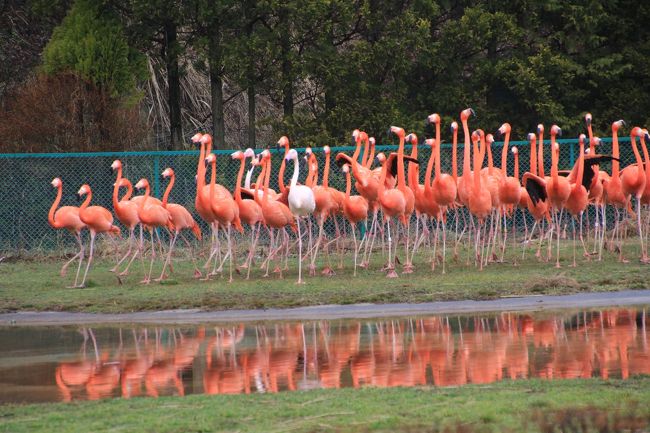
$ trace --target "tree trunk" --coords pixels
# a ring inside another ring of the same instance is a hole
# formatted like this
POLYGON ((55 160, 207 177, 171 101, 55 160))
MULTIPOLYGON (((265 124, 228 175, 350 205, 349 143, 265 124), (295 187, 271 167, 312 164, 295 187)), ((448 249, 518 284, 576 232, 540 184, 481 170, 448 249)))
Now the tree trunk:
POLYGON ((281 61, 282 83, 283 105, 283 113, 285 120, 293 115, 294 104, 293 93, 293 68, 291 56, 290 33, 290 25, 287 7, 282 7, 279 12, 280 26, 280 42, 282 63, 281 61))
POLYGON ((164 33, 165 39, 164 48, 165 59, 168 78, 168 96, 170 128, 170 142, 168 146, 168 150, 180 149, 182 144, 182 130, 180 100, 180 74, 178 56, 177 28, 175 22, 167 21, 164 26, 164 33))
POLYGON ((247 90, 248 102, 248 147, 255 149, 256 147, 256 113, 255 115, 256 108, 255 91, 255 87, 250 83, 247 90))
POLYGON ((226 148, 225 141, 224 109, 223 100, 223 82, 221 74, 222 61, 220 45, 220 34, 214 29, 210 35, 210 74, 211 98, 212 122, 215 148, 226 148))

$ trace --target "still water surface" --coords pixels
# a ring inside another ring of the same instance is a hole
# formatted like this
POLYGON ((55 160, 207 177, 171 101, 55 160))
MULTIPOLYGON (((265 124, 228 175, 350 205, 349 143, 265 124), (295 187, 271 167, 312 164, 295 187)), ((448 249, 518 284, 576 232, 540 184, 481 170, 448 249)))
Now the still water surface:
POLYGON ((441 316, 349 321, 322 321, 206 326, 44 327, 0 327, 0 402, 65 401, 122 397, 203 394, 266 393, 311 388, 418 386, 422 385, 449 386, 533 377, 552 379, 601 377, 627 378, 636 374, 650 374, 650 342, 646 329, 646 308, 633 308, 536 314, 522 313, 470 316, 441 316))

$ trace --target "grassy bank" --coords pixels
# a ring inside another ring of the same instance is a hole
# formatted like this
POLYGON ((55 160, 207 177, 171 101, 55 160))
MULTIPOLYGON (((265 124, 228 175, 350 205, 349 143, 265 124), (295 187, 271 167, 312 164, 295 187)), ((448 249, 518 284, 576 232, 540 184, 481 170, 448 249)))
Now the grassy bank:
POLYGON ((177 432, 248 431, 252 432, 321 431, 399 431, 403 432, 430 431, 545 431, 545 424, 595 423, 599 426, 610 425, 611 429, 598 431, 623 431, 631 425, 641 427, 650 421, 650 377, 619 381, 584 380, 554 381, 525 380, 487 385, 474 385, 457 388, 409 388, 324 390, 257 395, 167 397, 156 399, 111 400, 65 404, 0 405, 0 431, 16 433, 46 431, 69 432, 134 431, 177 432))
POLYGON ((62 261, 50 259, 6 262, 0 263, 0 311, 39 310, 102 312, 122 312, 185 308, 202 308, 208 310, 278 308, 325 304, 416 302, 469 299, 493 299, 499 297, 538 294, 563 294, 580 292, 609 291, 650 287, 650 282, 647 277, 650 268, 634 260, 625 264, 618 263, 611 255, 601 262, 580 260, 577 268, 568 267, 568 256, 561 269, 556 269, 552 263, 539 262, 529 254, 528 259, 516 267, 509 263, 492 263, 482 271, 465 265, 464 253, 460 264, 449 261, 446 274, 442 276, 439 265, 434 273, 427 262, 416 262, 416 271, 412 274, 403 274, 397 279, 387 279, 380 270, 379 256, 371 270, 360 270, 354 279, 346 256, 346 269, 336 269, 337 275, 333 277, 308 277, 305 285, 296 285, 295 259, 289 259, 289 269, 281 280, 274 275, 268 278, 262 278, 262 271, 256 268, 248 282, 236 274, 234 282, 229 284, 226 278, 216 278, 209 282, 193 279, 190 261, 180 261, 175 264, 175 272, 167 282, 162 284, 141 285, 142 269, 138 263, 134 263, 132 275, 123 278, 120 283, 115 275, 108 270, 114 262, 104 259, 95 263, 89 277, 88 287, 81 289, 67 289, 75 274, 61 278, 58 273, 62 261))

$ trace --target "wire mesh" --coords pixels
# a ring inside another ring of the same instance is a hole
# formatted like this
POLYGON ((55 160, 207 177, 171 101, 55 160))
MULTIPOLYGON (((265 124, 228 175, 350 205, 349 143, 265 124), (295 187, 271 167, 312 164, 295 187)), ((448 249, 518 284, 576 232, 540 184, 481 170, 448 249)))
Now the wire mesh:
MULTIPOLYGON (((147 178, 152 186, 152 196, 161 197, 167 184, 160 176, 165 167, 172 167, 176 174, 176 181, 170 196, 170 202, 182 204, 191 211, 205 234, 210 229, 194 211, 194 199, 196 191, 195 177, 198 160, 198 151, 155 152, 108 152, 67 154, 0 154, 0 169, 3 175, 0 179, 0 252, 17 254, 35 251, 48 251, 74 245, 74 237, 50 227, 47 221, 48 212, 57 193, 49 184, 56 176, 63 180, 63 195, 60 206, 70 205, 77 206, 76 193, 82 184, 90 184, 93 194, 91 205, 101 205, 112 211, 112 197, 115 174, 111 169, 112 160, 120 159, 124 167, 123 175, 135 184, 140 178, 147 178)), ((217 182, 233 191, 240 163, 230 157, 231 151, 217 150, 217 182)), ((570 169, 574 164, 579 152, 577 139, 558 140, 560 147, 559 169, 570 169)), ((529 169, 529 142, 511 141, 510 146, 516 145, 519 150, 520 176, 529 169)), ((345 191, 345 176, 332 160, 329 181, 330 186, 345 191)), ((442 143, 441 148, 441 172, 451 173, 452 155, 451 143, 442 143)), ((636 161, 627 137, 621 137, 621 168, 636 161)), ((423 181, 430 154, 430 146, 420 145, 418 151, 420 182, 423 181)), ((271 188, 277 189, 277 175, 282 157, 278 150, 272 149, 271 188)), ((503 142, 494 142, 491 148, 495 166, 501 167, 503 142)), ((516 211, 514 221, 515 229, 522 230, 529 223, 523 213, 516 211)), ((508 175, 513 176, 514 158, 509 148, 506 154, 508 175)), ((602 154, 611 153, 611 139, 605 139, 597 151, 602 154)), ((463 142, 458 146, 458 175, 463 173, 463 142)), ((320 180, 325 159, 321 148, 312 149, 319 160, 320 180)), ((546 174, 550 174, 549 140, 544 145, 546 174)), ((353 153, 353 147, 332 147, 332 158, 339 152, 353 153)), ((398 148, 394 145, 377 146, 377 151, 390 152, 398 148)), ((331 235, 336 229, 330 219, 325 228, 331 235)), ((292 168, 289 164, 285 172, 286 182, 290 179, 292 168)), ((601 165, 600 169, 611 172, 610 163, 601 165)), ((453 222, 448 220, 449 229, 454 229, 453 222)), ((300 155, 304 155, 304 149, 298 149, 300 155)), ((346 225, 339 219, 341 228, 346 225)), ((307 173, 301 173, 301 181, 307 173)), ((406 154, 412 150, 407 146, 406 154)), ((253 179, 260 173, 258 169, 253 179)))

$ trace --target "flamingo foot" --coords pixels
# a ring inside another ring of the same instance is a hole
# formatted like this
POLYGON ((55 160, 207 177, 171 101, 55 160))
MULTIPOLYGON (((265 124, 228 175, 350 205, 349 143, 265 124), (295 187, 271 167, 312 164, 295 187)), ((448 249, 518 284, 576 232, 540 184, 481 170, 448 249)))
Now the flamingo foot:
POLYGON ((408 263, 403 266, 403 268, 402 273, 409 274, 410 274, 414 272, 414 268, 413 264, 409 263, 408 263))
POLYGON ((126 276, 130 273, 129 272, 128 270, 126 270, 122 271, 122 272, 117 275, 119 276, 126 276))
POLYGON ((336 275, 335 271, 331 268, 331 267, 327 266, 322 270, 321 274, 325 276, 331 277, 336 275))
POLYGON ((359 268, 367 269, 369 264, 368 262, 363 262, 358 265, 359 268))
POLYGON ((149 279, 145 279, 141 281, 140 280, 140 284, 150 284, 151 282, 151 280, 149 279))
POLYGON ((202 276, 202 274, 198 268, 195 268, 194 271, 193 277, 196 279, 200 279, 202 276))
POLYGON ((281 275, 282 273, 282 269, 278 266, 276 266, 272 272, 275 273, 277 273, 281 275))
POLYGON ((237 267, 240 269, 248 269, 248 267, 249 267, 247 263, 245 263, 237 267))
POLYGON ((392 269, 390 269, 386 276, 386 278, 398 278, 398 274, 396 272, 394 268, 392 269))
POLYGON ((316 269, 314 265, 312 264, 310 264, 309 267, 309 276, 316 276, 316 269))
POLYGON ((305 283, 305 281, 301 279, 299 280, 294 284, 299 285, 304 285, 305 283))

